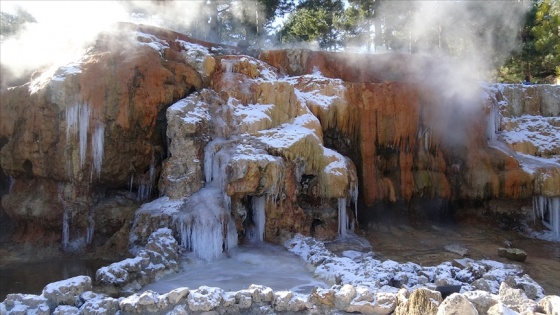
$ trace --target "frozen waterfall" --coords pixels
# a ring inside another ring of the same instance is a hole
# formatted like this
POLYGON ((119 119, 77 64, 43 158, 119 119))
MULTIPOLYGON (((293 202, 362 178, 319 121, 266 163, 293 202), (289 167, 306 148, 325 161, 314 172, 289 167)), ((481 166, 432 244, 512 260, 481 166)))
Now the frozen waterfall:
POLYGON ((254 225, 250 234, 250 240, 260 242, 264 241, 265 233, 265 228, 266 216, 265 212, 266 204, 266 196, 260 196, 258 197, 253 197, 252 202, 252 213, 253 213, 252 217, 254 225))
POLYGON ((209 261, 219 258, 224 251, 237 246, 238 237, 235 223, 231 215, 231 199, 225 192, 226 170, 229 160, 229 155, 221 149, 224 140, 216 140, 209 143, 206 148, 204 166, 206 181, 206 186, 187 198, 175 220, 180 234, 181 246, 190 251, 194 252, 196 256, 204 260, 209 261))
POLYGON ((554 197, 535 196, 533 199, 533 206, 534 216, 535 220, 540 219, 544 225, 552 231, 557 237, 560 236, 560 198, 554 197))
POLYGON ((67 145, 69 138, 78 136, 78 142, 80 166, 82 170, 86 162, 88 141, 88 133, 90 133, 91 145, 92 165, 91 172, 92 178, 94 173, 100 176, 103 156, 104 152, 104 136, 105 126, 102 122, 92 119, 92 110, 88 104, 84 103, 78 103, 66 109, 66 133, 67 145), (96 123, 93 132, 90 132, 90 125, 92 121, 96 123))

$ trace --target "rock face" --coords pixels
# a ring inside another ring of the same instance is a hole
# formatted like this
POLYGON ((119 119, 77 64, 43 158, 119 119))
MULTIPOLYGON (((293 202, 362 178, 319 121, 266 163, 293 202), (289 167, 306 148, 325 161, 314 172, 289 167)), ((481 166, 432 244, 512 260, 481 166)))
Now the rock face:
MULTIPOLYGON (((0 158, 3 186, 9 189, 2 198, 2 210, 19 225, 15 239, 60 241, 66 250, 82 249, 86 244, 101 245, 124 233, 126 224, 138 204, 154 199, 158 193, 166 198, 144 207, 137 213, 132 226, 132 245, 144 244, 152 232, 168 226, 182 247, 202 253, 202 245, 193 245, 193 232, 204 219, 212 220, 215 243, 203 254, 213 258, 225 248, 250 239, 279 242, 285 232, 298 232, 326 239, 348 232, 359 219, 365 221, 374 213, 399 211, 440 213, 455 205, 483 204, 483 210, 502 215, 504 207, 526 218, 534 195, 536 207, 552 230, 560 231, 560 214, 555 216, 560 200, 560 170, 557 143, 542 149, 537 145, 508 142, 517 126, 524 126, 525 122, 513 118, 529 113, 549 117, 558 116, 557 87, 526 88, 522 97, 517 86, 481 86, 463 80, 438 61, 407 55, 381 55, 369 56, 295 50, 268 51, 257 58, 236 54, 235 48, 209 44, 169 31, 144 26, 122 25, 120 33, 100 36, 95 46, 76 63, 36 74, 29 83, 1 92, 0 158), (511 149, 549 158, 544 163, 510 154, 511 149)), ((547 118, 547 134, 557 136, 557 122, 547 118)))

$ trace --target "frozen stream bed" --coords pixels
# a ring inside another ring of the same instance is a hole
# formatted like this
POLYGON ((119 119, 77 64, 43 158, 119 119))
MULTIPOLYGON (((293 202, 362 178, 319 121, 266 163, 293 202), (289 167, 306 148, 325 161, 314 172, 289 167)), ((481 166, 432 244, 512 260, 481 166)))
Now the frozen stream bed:
POLYGON ((203 286, 218 287, 226 291, 236 291, 248 288, 252 284, 256 284, 268 286, 274 290, 288 290, 293 292, 310 294, 314 287, 325 288, 329 287, 325 282, 315 279, 312 274, 308 271, 301 258, 288 251, 282 246, 263 243, 254 243, 242 245, 229 251, 228 256, 214 261, 208 262, 194 258, 191 253, 183 258, 181 269, 178 273, 168 275, 153 283, 143 287, 140 291, 152 290, 161 294, 168 292, 179 287, 188 287, 193 289, 203 286))

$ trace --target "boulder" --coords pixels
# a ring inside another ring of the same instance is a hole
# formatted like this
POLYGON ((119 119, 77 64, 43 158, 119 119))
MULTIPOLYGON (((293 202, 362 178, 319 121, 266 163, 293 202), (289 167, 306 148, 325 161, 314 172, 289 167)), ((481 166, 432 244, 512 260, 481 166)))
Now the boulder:
POLYGON ((421 315, 419 314, 427 315, 431 314, 433 315, 437 314, 439 305, 441 304, 442 300, 441 294, 438 292, 423 288, 421 288, 413 291, 408 299, 404 303, 400 301, 398 306, 396 307, 395 312, 396 315, 421 315))
POLYGON ((52 305, 51 301, 42 295, 40 296, 29 294, 21 294, 8 294, 5 299, 2 303, 8 313, 16 313, 25 314, 29 313, 33 314, 46 315, 50 314, 51 310, 50 306, 56 307, 56 305, 52 305))
POLYGON ((498 297, 486 291, 480 290, 476 290, 472 291, 468 291, 463 294, 475 307, 479 314, 483 314, 487 313, 490 308, 494 305, 498 303, 498 297))
POLYGON ((222 295, 224 293, 222 289, 218 288, 205 286, 202 286, 197 289, 191 291, 187 298, 189 309, 193 312, 207 312, 219 307, 223 299, 222 295))
POLYGON ((79 307, 81 304, 80 295, 84 292, 92 290, 92 282, 90 276, 77 276, 72 278, 51 283, 45 286, 42 292, 42 295, 55 305, 69 305, 79 307))
POLYGON ((80 313, 80 309, 74 306, 66 305, 58 305, 54 310, 52 314, 55 315, 79 315, 80 313))
POLYGON ((488 309, 487 315, 520 315, 520 313, 510 308, 501 302, 498 302, 498 303, 492 306, 488 309))
POLYGON ((517 261, 521 262, 525 261, 527 257, 527 253, 524 251, 520 249, 516 248, 498 248, 498 254, 500 257, 504 257, 508 259, 513 261, 517 261))
POLYGON ((560 314, 560 296, 550 295, 543 297, 538 303, 539 306, 546 315, 556 315, 560 314))
POLYGON ((478 315, 479 313, 473 304, 464 295, 457 293, 453 293, 444 300, 439 306, 437 311, 437 315, 478 315))
POLYGON ((527 298, 526 294, 520 289, 516 289, 512 288, 505 283, 507 282, 502 282, 500 286, 499 295, 499 301, 505 306, 519 313, 534 312, 538 310, 538 306, 536 302, 527 298))
POLYGON ((446 245, 444 248, 446 251, 457 254, 464 257, 469 255, 469 252, 467 248, 458 244, 449 244, 451 245, 446 245))

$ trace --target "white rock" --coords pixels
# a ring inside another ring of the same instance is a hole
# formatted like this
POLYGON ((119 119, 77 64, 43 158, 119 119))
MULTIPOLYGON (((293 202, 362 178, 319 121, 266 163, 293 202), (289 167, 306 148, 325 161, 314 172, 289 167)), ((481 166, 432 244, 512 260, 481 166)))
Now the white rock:
POLYGON ((479 313, 475 307, 466 297, 461 294, 457 293, 453 293, 444 300, 439 306, 437 311, 437 315, 478 315, 479 313))
POLYGON ((520 313, 531 312, 537 311, 538 307, 537 303, 535 301, 528 299, 524 291, 520 289, 514 289, 509 286, 504 282, 502 282, 499 292, 499 299, 504 305, 513 310, 520 313))
POLYGON ((303 294, 294 293, 292 298, 289 302, 287 309, 288 312, 299 312, 304 310, 308 308, 308 299, 309 299, 307 295, 303 294))
POLYGON ((376 299, 373 312, 375 314, 383 315, 390 314, 394 311, 397 305, 397 293, 385 292, 380 291, 376 295, 376 299))
POLYGON ((344 284, 339 290, 335 292, 334 300, 336 308, 340 310, 345 310, 346 308, 354 298, 356 295, 356 290, 353 285, 348 284, 344 284))
POLYGON ((477 310, 479 314, 485 314, 489 308, 498 303, 498 297, 486 291, 480 290, 476 290, 474 291, 468 291, 464 293, 464 296, 474 305, 477 310))
POLYGON ((90 277, 86 276, 79 276, 51 283, 45 286, 42 292, 42 295, 56 304, 60 304, 76 306, 80 306, 81 301, 79 296, 86 291, 91 291, 92 287, 92 282, 90 277))
POLYGON ((494 305, 488 310, 487 315, 519 315, 519 313, 509 308, 504 304, 500 302, 498 302, 498 303, 494 305))
POLYGON ((166 294, 164 295, 168 298, 169 303, 173 305, 179 303, 181 299, 182 299, 189 294, 189 288, 185 287, 180 287, 182 288, 177 288, 172 290, 166 294))
POLYGON ((187 315, 189 314, 187 305, 182 304, 176 306, 170 311, 166 314, 169 315, 187 315))
POLYGON ((559 296, 549 295, 551 296, 546 296, 539 301, 538 304, 547 315, 560 315, 560 296, 559 296))
POLYGON ((236 304, 238 305, 240 309, 247 309, 251 307, 253 300, 253 292, 248 290, 239 290, 235 295, 236 304))
POLYGON ((293 296, 293 293, 289 291, 276 291, 278 292, 274 292, 274 309, 277 311, 287 311, 289 306, 289 304, 293 296))
POLYGON ((78 307, 67 305, 60 305, 56 307, 52 314, 55 315, 76 315, 80 314, 80 309, 76 308, 78 307))
POLYGON ((222 295, 224 293, 222 289, 218 288, 205 286, 202 286, 197 289, 191 292, 188 296, 187 300, 189 307, 193 312, 202 311, 210 311, 220 306, 223 299, 222 295))
POLYGON ((31 312, 31 310, 41 310, 45 309, 45 307, 49 310, 47 314, 50 313, 50 309, 48 305, 49 300, 43 296, 34 295, 30 294, 21 294, 8 294, 5 299, 3 303, 5 307, 7 312, 14 314, 21 312, 24 314, 28 311, 31 312))
POLYGON ((84 302, 80 309, 82 315, 111 315, 116 314, 119 308, 119 300, 109 297, 97 299, 91 299, 84 302))
POLYGON ((253 284, 249 286, 249 290, 254 290, 253 297, 254 302, 269 302, 273 301, 274 296, 273 294, 273 290, 269 287, 268 287, 261 285, 257 285, 253 284))

